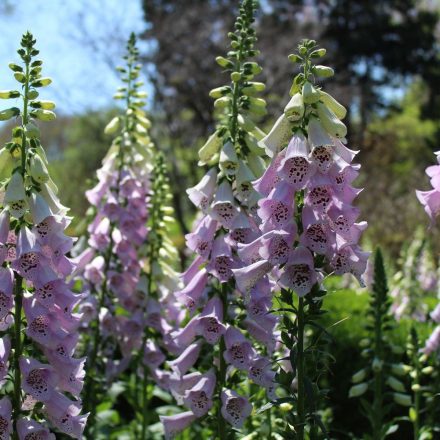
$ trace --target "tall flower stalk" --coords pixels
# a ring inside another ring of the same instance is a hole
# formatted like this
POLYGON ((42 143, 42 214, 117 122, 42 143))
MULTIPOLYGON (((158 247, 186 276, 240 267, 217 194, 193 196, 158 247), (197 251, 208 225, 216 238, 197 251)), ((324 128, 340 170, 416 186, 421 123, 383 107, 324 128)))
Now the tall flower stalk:
POLYGON ((179 323, 178 307, 172 293, 179 286, 178 277, 171 265, 177 254, 170 241, 162 233, 169 224, 171 210, 161 203, 168 197, 164 193, 167 189, 163 160, 158 156, 149 134, 151 124, 144 110, 146 93, 140 90, 144 83, 139 78, 141 67, 139 63, 135 37, 132 33, 127 45, 126 66, 118 68, 124 85, 120 87, 114 97, 124 103, 124 113, 112 119, 105 129, 105 133, 116 135, 97 175, 99 183, 85 194, 94 209, 94 216, 88 228, 89 235, 88 246, 77 258, 80 268, 77 272, 90 294, 81 302, 80 309, 83 313, 84 345, 88 351, 88 372, 85 390, 85 403, 90 414, 86 435, 93 439, 101 433, 97 407, 107 395, 108 388, 125 372, 132 377, 131 393, 126 396, 137 416, 130 425, 131 431, 143 439, 148 438, 147 427, 149 414, 148 377, 163 387, 163 377, 155 371, 165 358, 159 346, 172 350, 165 336, 179 323))
POLYGON ((12 62, 9 66, 21 87, 21 91, 1 91, 1 99, 21 98, 22 108, 10 108, 0 112, 0 120, 19 118, 20 124, 13 129, 12 139, 0 151, 2 170, 0 229, 0 319, 1 343, 4 352, 1 375, 6 384, 2 385, 0 405, 2 410, 0 429, 0 438, 22 439, 38 436, 42 438, 56 438, 50 432, 48 426, 75 438, 81 438, 87 416, 82 416, 80 394, 83 384, 85 359, 73 358, 81 318, 73 312, 81 297, 70 290, 68 280, 75 266, 66 255, 72 247, 73 239, 63 234, 71 219, 66 216, 67 209, 58 201, 57 189, 48 172, 48 162, 39 138, 38 121, 49 121, 55 118, 53 102, 40 99, 39 90, 51 83, 51 79, 42 76, 42 61, 35 58, 38 54, 33 36, 28 32, 23 36, 18 53, 22 61, 21 66, 12 62))
MULTIPOLYGON (((183 404, 188 410, 179 414, 162 417, 166 437, 170 438, 191 424, 198 418, 204 422, 201 429, 209 429, 214 437, 223 440, 235 437, 235 429, 241 429, 252 410, 250 400, 257 396, 247 394, 252 387, 243 385, 249 383, 272 395, 274 383, 270 357, 274 351, 276 340, 276 318, 268 313, 272 303, 269 279, 263 276, 258 289, 249 290, 246 283, 234 275, 256 257, 252 251, 240 256, 240 245, 249 245, 259 234, 255 218, 259 195, 252 187, 251 182, 260 176, 264 169, 263 150, 257 143, 265 134, 256 127, 254 120, 265 113, 265 101, 257 96, 264 88, 264 84, 253 81, 261 69, 258 64, 250 59, 257 54, 254 45, 256 39, 253 27, 254 15, 257 4, 254 0, 244 0, 241 4, 234 32, 230 32, 231 48, 226 57, 217 57, 216 61, 231 76, 230 84, 212 90, 210 96, 215 99, 214 106, 220 113, 218 127, 199 151, 200 165, 209 165, 209 170, 197 185, 187 191, 190 199, 201 211, 192 232, 186 236, 187 247, 196 253, 194 261, 182 276, 184 288, 176 292, 176 297, 186 309, 189 315, 183 328, 171 334, 180 356, 168 363, 171 370, 170 389, 179 404, 183 404)), ((257 262, 253 276, 263 270, 257 262)))
MULTIPOLYGON (((329 266, 334 274, 353 273, 361 282, 369 253, 362 251, 358 242, 367 222, 357 222, 360 210, 351 204, 360 191, 351 186, 361 166, 351 163, 357 153, 345 147, 347 128, 341 120, 346 114, 345 108, 316 84, 315 79, 333 76, 333 69, 313 63, 325 54, 325 49, 318 48, 315 41, 305 40, 298 46, 298 54, 290 55, 289 59, 300 67, 290 91, 291 99, 269 133, 259 144, 272 159, 262 177, 254 182, 254 189, 264 197, 258 201, 258 211, 260 235, 250 246, 259 257, 257 264, 266 269, 258 275, 271 274, 273 292, 281 291, 279 297, 280 307, 273 310, 283 315, 281 339, 285 345, 285 355, 281 363, 277 378, 283 390, 273 404, 292 403, 297 411, 287 416, 286 435, 295 435, 299 440, 309 436, 316 439, 318 427, 326 432, 318 414, 321 392, 318 386, 319 371, 314 366, 328 362, 328 355, 320 347, 325 331, 319 324, 324 292, 320 285, 329 266)), ((234 273, 243 279, 248 279, 253 265, 234 273)), ((254 276, 247 287, 255 285, 259 278, 254 276)), ((244 246, 239 253, 248 251, 244 246)))
POLYGON ((367 314, 368 318, 365 326, 369 333, 369 337, 362 342, 363 349, 362 356, 369 362, 364 368, 354 374, 352 378, 353 385, 348 393, 350 398, 361 398, 361 406, 364 414, 370 423, 371 433, 371 438, 379 440, 385 438, 399 428, 397 424, 390 414, 394 403, 403 406, 411 406, 411 398, 406 392, 402 378, 408 375, 411 368, 398 361, 404 351, 390 342, 390 331, 392 327, 393 318, 390 311, 391 302, 388 292, 387 278, 381 252, 377 249, 374 264, 374 277, 370 307, 367 314))

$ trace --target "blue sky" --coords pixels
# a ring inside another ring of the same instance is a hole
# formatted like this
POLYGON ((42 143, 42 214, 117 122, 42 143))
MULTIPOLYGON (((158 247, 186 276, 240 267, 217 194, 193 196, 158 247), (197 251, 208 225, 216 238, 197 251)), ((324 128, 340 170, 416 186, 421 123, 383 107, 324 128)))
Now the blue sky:
POLYGON ((1 34, 0 57, 0 89, 16 88, 16 83, 8 66, 8 62, 17 61, 16 51, 22 34, 29 29, 37 39, 37 47, 44 62, 43 71, 44 76, 50 76, 53 80, 53 84, 44 90, 43 98, 56 100, 58 113, 67 114, 80 113, 85 110, 101 108, 112 104, 112 96, 119 83, 114 67, 119 64, 125 48, 125 42, 131 31, 138 33, 144 30, 146 25, 143 19, 143 12, 139 0, 0 0, 0 24, 1 34))

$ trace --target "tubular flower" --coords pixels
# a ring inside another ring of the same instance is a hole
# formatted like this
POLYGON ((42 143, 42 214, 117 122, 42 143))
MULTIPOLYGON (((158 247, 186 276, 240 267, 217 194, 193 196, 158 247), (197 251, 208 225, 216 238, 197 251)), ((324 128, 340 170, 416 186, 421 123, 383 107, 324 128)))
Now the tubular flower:
MULTIPOLYGON (((187 313, 183 326, 170 334, 180 357, 167 363, 173 372, 170 380, 172 393, 179 404, 184 404, 198 418, 215 409, 218 420, 225 420, 220 429, 228 430, 228 424, 240 428, 250 412, 246 398, 230 396, 226 390, 230 372, 235 371, 268 390, 274 388, 273 377, 268 371, 271 361, 266 355, 273 352, 276 336, 277 318, 269 313, 272 304, 270 284, 267 275, 271 265, 252 253, 253 242, 259 238, 258 220, 256 214, 261 196, 251 183, 263 176, 265 151, 257 144, 265 135, 252 120, 265 113, 264 100, 255 97, 265 86, 252 80, 261 70, 257 63, 247 60, 257 52, 253 49, 256 34, 252 27, 256 3, 252 0, 244 0, 241 4, 236 33, 230 33, 233 50, 227 54, 230 59, 218 57, 216 62, 231 72, 231 84, 212 90, 210 96, 215 99, 215 108, 225 108, 225 113, 216 130, 199 152, 200 164, 211 166, 198 184, 186 191, 190 199, 201 212, 191 233, 186 235, 186 246, 196 254, 193 263, 181 276, 184 286, 174 294, 187 313), (204 344, 209 344, 215 371, 215 380, 209 380, 197 370, 204 359, 198 359, 204 344), (264 381, 257 372, 248 376, 248 370, 256 363, 265 365, 264 381), (257 267, 249 272, 246 267, 251 260, 257 267), (262 288, 258 290, 252 288, 260 279, 262 288), (241 319, 233 319, 239 312, 241 319), (193 395, 197 402, 194 406, 193 395)), ((278 257, 277 248, 282 237, 265 236, 265 249, 275 261, 278 257)), ((277 193, 280 203, 290 203, 289 194, 277 193)), ((165 431, 169 433, 169 419, 163 418, 165 431)), ((216 435, 224 439, 226 434, 219 431, 216 435)))
POLYGON ((70 279, 75 269, 75 263, 67 256, 73 245, 73 239, 63 233, 72 219, 66 216, 67 209, 60 202, 57 196, 58 191, 48 172, 48 165, 45 153, 36 133, 36 119, 42 119, 40 115, 34 87, 39 83, 42 62, 33 58, 38 52, 34 47, 35 41, 30 33, 26 33, 21 42, 22 47, 18 52, 22 58, 28 73, 23 78, 24 107, 20 113, 22 125, 13 129, 12 141, 5 146, 15 160, 13 173, 1 188, 0 239, 0 255, 2 266, 0 270, 0 317, 5 334, 0 341, 0 377, 2 381, 10 373, 14 383, 13 389, 2 388, 0 419, 0 437, 7 439, 11 432, 17 432, 20 439, 34 438, 54 439, 55 435, 50 432, 46 422, 53 428, 74 438, 81 438, 87 416, 82 414, 80 394, 83 386, 84 372, 82 366, 86 359, 75 357, 81 315, 75 312, 82 295, 73 293, 70 288, 70 279), (83 421, 73 431, 57 421, 54 401, 62 399, 68 407, 75 406, 76 416, 83 421), (25 417, 27 410, 21 403, 24 398, 31 398, 36 404, 32 416, 44 421, 44 425, 25 417))

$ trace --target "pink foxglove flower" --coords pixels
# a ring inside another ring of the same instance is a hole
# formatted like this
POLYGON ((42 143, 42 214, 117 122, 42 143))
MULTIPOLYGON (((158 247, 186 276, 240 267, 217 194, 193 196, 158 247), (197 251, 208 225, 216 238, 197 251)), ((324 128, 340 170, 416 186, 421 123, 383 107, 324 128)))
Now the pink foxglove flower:
MULTIPOLYGON (((75 270, 75 263, 68 257, 75 240, 64 233, 71 220, 66 214, 68 210, 58 200, 58 189, 49 176, 47 158, 33 127, 37 124, 38 119, 52 119, 56 116, 51 110, 41 110, 41 103, 35 104, 35 98, 27 97, 23 102, 23 110, 18 111, 22 122, 13 131, 13 137, 21 136, 20 160, 13 172, 1 185, 0 192, 5 194, 0 201, 0 259, 2 266, 0 270, 0 329, 10 334, 2 338, 0 346, 1 381, 7 371, 16 384, 21 382, 21 387, 2 387, 0 437, 6 439, 13 430, 22 439, 36 438, 55 439, 47 428, 32 420, 23 419, 23 412, 32 410, 31 416, 49 422, 56 416, 51 404, 55 398, 66 399, 65 391, 76 397, 71 403, 76 406, 76 416, 83 421, 74 431, 65 432, 76 438, 81 438, 87 415, 81 415, 82 407, 79 396, 82 386, 84 375, 80 369, 65 367, 82 362, 75 357, 75 351, 78 340, 77 332, 81 316, 75 312, 82 295, 73 293, 69 287, 70 279, 75 270), (10 337, 13 327, 14 337, 10 337), (75 386, 70 386, 74 378, 75 386)), ((26 72, 21 83, 26 91, 41 81, 41 68, 30 69, 35 50, 35 41, 31 33, 26 33, 21 42, 22 47, 18 52, 26 68, 21 71, 26 72)), ((59 428, 58 423, 48 423, 55 429, 59 428)), ((45 100, 52 109, 54 104, 45 100)))
POLYGON ((222 394, 222 403, 221 412, 226 421, 227 421, 233 426, 237 428, 241 428, 246 418, 251 414, 252 410, 252 406, 246 398, 238 395, 235 391, 231 390, 225 390, 222 394))

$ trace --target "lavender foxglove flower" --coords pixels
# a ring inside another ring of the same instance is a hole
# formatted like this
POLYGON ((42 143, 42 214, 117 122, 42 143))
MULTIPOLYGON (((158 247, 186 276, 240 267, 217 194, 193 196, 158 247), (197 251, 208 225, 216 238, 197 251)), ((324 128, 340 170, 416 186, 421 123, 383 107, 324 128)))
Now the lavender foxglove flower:
MULTIPOLYGON (((252 80, 261 69, 256 63, 245 61, 254 55, 253 46, 255 39, 252 27, 255 4, 254 0, 243 0, 233 45, 243 44, 241 55, 233 49, 228 55, 229 59, 218 57, 218 63, 231 72, 233 80, 229 85, 212 90, 210 96, 216 99, 215 107, 225 108, 225 114, 215 131, 199 152, 200 163, 211 167, 198 184, 187 191, 190 200, 203 213, 186 239, 187 247, 197 255, 181 278, 185 286, 174 293, 188 316, 180 330, 172 332, 171 336, 180 355, 175 361, 167 362, 174 370, 171 387, 179 404, 183 403, 199 418, 215 407, 219 424, 215 427, 218 438, 225 438, 228 427, 221 419, 236 427, 241 427, 243 421, 250 413, 246 404, 243 411, 233 411, 235 399, 228 404, 229 411, 224 411, 222 399, 232 371, 246 378, 249 366, 258 357, 257 350, 266 350, 256 343, 264 339, 271 350, 277 318, 265 318, 255 313, 246 318, 248 307, 256 308, 252 301, 257 301, 258 294, 251 289, 261 280, 266 278, 272 267, 272 262, 283 260, 283 233, 265 237, 263 254, 272 261, 264 260, 258 251, 259 243, 254 243, 260 235, 258 225, 260 221, 256 215, 261 194, 257 188, 253 188, 252 181, 260 178, 264 169, 263 150, 257 144, 265 135, 251 119, 264 114, 264 100, 255 96, 264 89, 264 84, 252 80), (207 361, 192 358, 195 352, 205 353, 195 344, 208 343, 209 362, 214 365, 217 385, 215 390, 207 387, 215 382, 204 379, 194 383, 191 374, 201 373, 196 370, 207 361), (253 262, 256 266, 250 270, 245 266, 253 262), (240 318, 231 320, 238 310, 240 318), (219 344, 218 351, 211 346, 219 344)), ((181 420, 177 418, 163 418, 165 432, 170 433, 170 421, 181 420)), ((270 294, 260 306, 267 312, 272 307, 270 294)), ((280 202, 291 203, 290 194, 279 194, 280 202)), ((295 235, 294 227, 286 225, 286 234, 289 238, 295 235)))
MULTIPOLYGON (((71 220, 66 214, 67 210, 60 202, 57 195, 58 191, 48 172, 47 158, 37 135, 36 120, 52 120, 56 116, 51 110, 55 105, 49 101, 37 101, 38 94, 33 93, 34 97, 26 96, 23 111, 19 111, 21 118, 21 126, 14 128, 10 146, 21 159, 1 189, 5 196, 0 203, 0 258, 3 266, 0 270, 0 319, 2 323, 2 331, 14 332, 14 338, 5 335, 1 341, 1 370, 2 380, 7 370, 16 385, 11 389, 2 389, 2 410, 7 423, 0 423, 1 438, 8 438, 11 431, 18 432, 19 439, 27 439, 33 437, 54 439, 48 428, 32 420, 22 419, 23 413, 29 409, 21 402, 32 400, 34 409, 31 416, 50 423, 51 427, 61 429, 58 423, 53 422, 56 415, 52 403, 55 398, 63 399, 76 407, 76 416, 83 421, 75 430, 65 432, 74 438, 81 438, 87 416, 82 414, 80 395, 85 372, 65 367, 85 361, 74 358, 78 337, 77 332, 81 315, 77 314, 75 309, 82 296, 71 291, 68 286, 76 264, 68 257, 74 241, 64 233, 71 220), (65 391, 74 396, 74 401, 66 398, 65 391), (76 387, 71 386, 73 373, 76 387), (29 338, 24 345, 24 333, 29 338), (12 349, 15 356, 9 356, 12 349)), ((42 62, 32 58, 39 52, 34 49, 35 39, 28 33, 23 36, 19 53, 26 68, 21 82, 25 90, 35 92, 34 87, 43 87, 52 81, 41 77, 41 68, 30 69, 31 64, 41 66, 42 62)))

